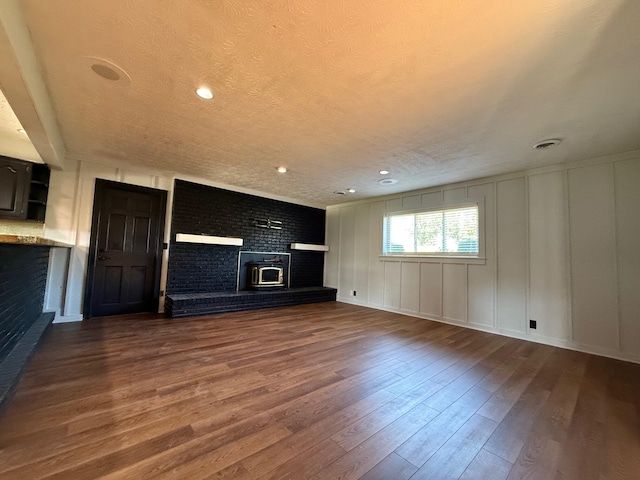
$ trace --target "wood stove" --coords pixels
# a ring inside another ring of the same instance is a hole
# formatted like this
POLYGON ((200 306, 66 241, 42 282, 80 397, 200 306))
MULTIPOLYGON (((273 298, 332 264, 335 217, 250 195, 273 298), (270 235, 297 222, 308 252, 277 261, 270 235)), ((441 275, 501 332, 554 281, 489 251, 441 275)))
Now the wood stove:
POLYGON ((237 284, 236 291, 248 290, 261 291, 273 289, 285 289, 289 287, 290 265, 290 254, 285 252, 264 252, 240 251, 238 259, 237 284))
POLYGON ((262 262, 252 263, 254 262, 248 264, 249 280, 248 278, 249 287, 253 289, 257 289, 279 287, 284 287, 284 268, 280 265, 268 262, 262 262))

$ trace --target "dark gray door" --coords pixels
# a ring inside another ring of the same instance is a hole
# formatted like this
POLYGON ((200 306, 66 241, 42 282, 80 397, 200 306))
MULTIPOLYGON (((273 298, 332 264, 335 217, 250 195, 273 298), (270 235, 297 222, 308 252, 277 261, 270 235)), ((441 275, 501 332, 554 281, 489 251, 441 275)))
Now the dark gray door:
POLYGON ((88 298, 84 305, 89 307, 89 312, 85 312, 86 317, 157 311, 159 295, 159 280, 166 199, 166 192, 157 190, 97 180, 90 256, 92 260, 91 277, 88 282, 88 298))

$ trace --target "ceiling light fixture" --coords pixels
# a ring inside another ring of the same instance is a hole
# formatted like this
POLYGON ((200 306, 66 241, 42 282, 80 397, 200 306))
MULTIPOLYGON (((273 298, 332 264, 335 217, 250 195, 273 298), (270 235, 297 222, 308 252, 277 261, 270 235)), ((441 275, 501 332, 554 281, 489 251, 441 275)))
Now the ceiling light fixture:
POLYGON ((24 135, 26 135, 26 133, 25 129, 21 128, 20 129, 16 130, 20 133, 24 135))
POLYGON ((347 194, 343 191, 334 191, 333 193, 337 195, 344 195, 347 194))
POLYGON ((281 166, 277 168, 277 171, 280 173, 285 173, 287 172, 287 168, 283 166, 281 166))
POLYGON ((354 193, 357 191, 353 188, 350 188, 346 190, 348 191, 346 192, 350 193, 354 193))
POLYGON ((384 170, 380 170, 379 173, 379 174, 384 175, 386 175, 390 173, 388 170, 382 169, 384 170))
POLYGON ((386 178, 378 180, 378 183, 382 185, 392 185, 397 183, 398 181, 398 180, 391 178, 386 178))
POLYGON ((196 93, 200 98, 208 100, 212 99, 214 95, 213 94, 209 88, 203 87, 201 87, 196 90, 196 93))
POLYGON ((563 140, 555 138, 553 139, 546 139, 537 143, 533 145, 533 148, 537 150, 542 150, 550 148, 559 144, 563 140))

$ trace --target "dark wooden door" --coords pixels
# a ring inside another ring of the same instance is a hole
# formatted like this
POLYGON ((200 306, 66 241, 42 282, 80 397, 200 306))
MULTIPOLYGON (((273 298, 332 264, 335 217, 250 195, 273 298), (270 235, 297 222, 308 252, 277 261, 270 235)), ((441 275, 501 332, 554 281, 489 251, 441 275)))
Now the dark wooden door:
POLYGON ((166 192, 153 189, 97 180, 90 252, 91 265, 88 273, 87 296, 85 303, 85 317, 157 311, 159 296, 159 285, 166 198, 166 192))

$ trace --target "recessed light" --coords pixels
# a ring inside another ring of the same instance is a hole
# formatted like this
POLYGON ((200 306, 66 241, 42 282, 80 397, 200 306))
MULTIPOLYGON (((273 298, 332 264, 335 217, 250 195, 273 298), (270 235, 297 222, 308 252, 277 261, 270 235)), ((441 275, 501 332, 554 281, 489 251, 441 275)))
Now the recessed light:
POLYGON ((348 191, 346 192, 350 193, 354 193, 357 191, 353 188, 350 188, 346 190, 348 191))
POLYGON ((25 129, 21 128, 20 129, 16 130, 20 133, 24 135, 26 135, 26 133, 25 129))
POLYGON ((551 139, 546 139, 535 144, 533 146, 534 149, 539 150, 547 149, 557 145, 563 141, 560 139, 555 138, 551 139))
POLYGON ((283 166, 281 166, 277 168, 277 171, 280 173, 285 173, 287 172, 287 168, 283 166))
POLYGON ((203 87, 201 87, 196 90, 196 94, 200 97, 207 100, 212 99, 214 95, 213 94, 209 88, 203 87))
POLYGON ((333 193, 337 195, 344 195, 347 193, 343 191, 334 191, 333 193))
POLYGON ((385 169, 381 170, 380 169, 379 174, 384 175, 386 175, 390 173, 388 170, 383 170, 385 169))
POLYGON ((398 181, 398 180, 391 178, 386 178, 378 180, 378 183, 384 185, 392 185, 397 183, 398 181))

